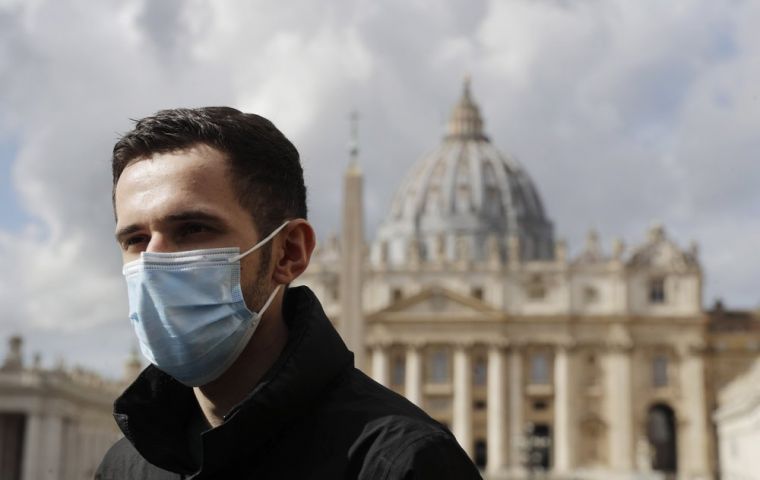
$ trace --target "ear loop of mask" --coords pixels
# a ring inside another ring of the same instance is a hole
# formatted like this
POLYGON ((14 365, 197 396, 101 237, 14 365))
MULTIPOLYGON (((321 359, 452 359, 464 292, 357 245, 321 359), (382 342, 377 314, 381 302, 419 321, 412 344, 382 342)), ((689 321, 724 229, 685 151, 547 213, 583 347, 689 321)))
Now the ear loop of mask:
POLYGON ((269 235, 248 250, 238 255, 228 258, 228 262, 232 263, 239 260, 258 249, 267 243, 281 231, 291 220, 287 220, 280 226, 276 229, 269 235))
POLYGON ((281 286, 282 285, 277 285, 265 303, 261 308, 255 315, 262 316, 271 304, 275 298, 281 286))

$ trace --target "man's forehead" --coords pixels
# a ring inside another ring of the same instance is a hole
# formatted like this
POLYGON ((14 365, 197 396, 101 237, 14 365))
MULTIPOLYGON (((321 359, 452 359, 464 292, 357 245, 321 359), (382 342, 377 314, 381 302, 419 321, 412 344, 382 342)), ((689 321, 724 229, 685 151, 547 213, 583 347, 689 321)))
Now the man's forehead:
POLYGON ((160 151, 136 157, 128 162, 122 171, 121 177, 129 169, 143 162, 156 163, 160 163, 166 160, 166 165, 181 169, 196 166, 200 164, 213 165, 224 167, 228 167, 229 165, 227 154, 205 143, 196 143, 189 145, 164 151, 160 151))
POLYGON ((130 163, 124 170, 115 188, 114 196, 117 218, 132 213, 144 213, 149 210, 165 214, 192 206, 208 205, 207 210, 227 209, 238 203, 231 184, 227 169, 227 163, 220 151, 207 147, 202 147, 159 154, 130 163))

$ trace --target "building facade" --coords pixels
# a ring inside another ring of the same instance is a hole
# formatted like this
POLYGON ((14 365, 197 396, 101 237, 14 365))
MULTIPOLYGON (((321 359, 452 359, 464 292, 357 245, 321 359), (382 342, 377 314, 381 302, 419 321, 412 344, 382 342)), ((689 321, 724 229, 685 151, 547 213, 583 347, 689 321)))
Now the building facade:
POLYGON ((715 418, 719 439, 720 473, 722 480, 760 480, 760 360, 756 360, 752 368, 746 373, 733 381, 721 390, 719 397, 719 407, 715 414, 715 418))
MULTIPOLYGON (((43 369, 37 356, 32 365, 25 365, 21 337, 11 337, 7 354, 0 370, 0 478, 4 480, 92 480, 96 469, 108 448, 121 436, 112 416, 112 403, 124 386, 123 382, 106 381, 96 374, 79 368, 67 369, 62 366, 52 369, 43 369)), ((126 374, 132 379, 141 365, 133 358, 126 374)))
POLYGON ((702 274, 696 245, 682 248, 658 225, 630 249, 617 239, 606 249, 592 231, 581 254, 570 259, 565 243, 557 241, 535 185, 521 164, 492 146, 467 81, 440 145, 414 165, 402 183, 375 238, 365 244, 362 211, 362 178, 355 145, 346 175, 342 235, 319 248, 301 282, 313 289, 357 356, 357 363, 379 382, 399 392, 450 427, 458 441, 490 478, 524 478, 537 468, 554 478, 654 478, 713 479, 717 468, 715 432, 710 419, 715 396, 710 386, 718 380, 704 362, 720 357, 710 327, 720 322, 702 309, 702 274))

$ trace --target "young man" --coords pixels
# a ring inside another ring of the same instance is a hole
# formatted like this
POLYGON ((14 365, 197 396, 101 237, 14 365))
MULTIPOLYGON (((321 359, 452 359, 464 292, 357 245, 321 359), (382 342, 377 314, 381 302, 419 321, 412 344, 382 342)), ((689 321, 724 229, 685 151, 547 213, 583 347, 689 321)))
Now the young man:
POLYGON ((125 437, 109 450, 95 476, 99 479, 305 479, 480 478, 476 469, 449 431, 402 397, 377 384, 353 366, 353 358, 323 312, 318 300, 306 287, 287 288, 308 266, 316 235, 306 219, 306 193, 297 149, 267 119, 228 108, 212 108, 165 110, 142 120, 114 146, 112 163, 116 237, 122 253, 129 300, 129 316, 144 354, 151 363, 115 403, 114 416, 125 437))

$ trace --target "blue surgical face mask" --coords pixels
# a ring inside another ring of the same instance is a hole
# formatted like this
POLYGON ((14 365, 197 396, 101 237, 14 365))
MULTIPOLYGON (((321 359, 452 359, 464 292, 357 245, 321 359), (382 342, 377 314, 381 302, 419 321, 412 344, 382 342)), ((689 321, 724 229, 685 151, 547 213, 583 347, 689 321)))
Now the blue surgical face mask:
POLYGON ((258 325, 263 314, 278 293, 278 284, 258 313, 249 310, 244 301, 240 281, 240 259, 266 244, 288 224, 286 222, 267 237, 242 254, 238 248, 218 248, 169 253, 141 252, 141 258, 124 265, 123 273, 127 281, 130 319, 137 335, 143 355, 161 370, 188 386, 200 386, 215 380, 230 367, 246 346, 258 325))

